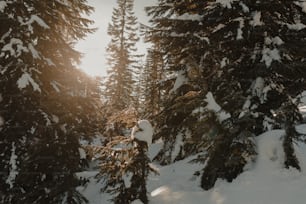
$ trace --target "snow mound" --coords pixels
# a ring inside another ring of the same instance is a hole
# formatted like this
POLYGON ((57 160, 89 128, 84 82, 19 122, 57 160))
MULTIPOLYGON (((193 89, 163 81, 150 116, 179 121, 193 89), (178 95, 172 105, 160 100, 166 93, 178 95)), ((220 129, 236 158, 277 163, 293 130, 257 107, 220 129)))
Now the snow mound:
POLYGON ((147 120, 140 120, 136 126, 134 128, 133 126, 131 137, 133 139, 137 139, 137 140, 146 142, 148 145, 149 147, 152 144, 153 128, 149 121, 147 120))
POLYGON ((164 167, 160 167, 160 177, 151 177, 148 189, 152 191, 150 200, 152 204, 165 203, 220 204, 286 204, 290 203, 301 204, 305 203, 306 196, 305 192, 306 184, 306 145, 301 143, 295 146, 297 156, 300 162, 302 173, 295 169, 284 169, 284 156, 282 144, 284 130, 274 130, 261 135, 256 138, 258 156, 256 162, 251 168, 240 175, 231 183, 229 183, 221 179, 217 180, 215 187, 208 191, 203 191, 199 186, 200 182, 198 179, 201 177, 192 177, 193 172, 203 169, 199 165, 187 163, 191 158, 164 167))
MULTIPOLYGON (((213 189, 206 191, 200 188, 200 176, 195 176, 194 172, 201 172, 205 164, 195 163, 189 163, 198 156, 193 156, 166 166, 157 166, 159 175, 149 175, 147 187, 150 204, 172 204, 174 203, 181 204, 185 203, 196 204, 287 204, 291 203, 298 204, 305 204, 306 196, 305 192, 306 186, 306 144, 297 142, 294 147, 297 158, 300 161, 301 171, 292 168, 288 169, 284 168, 284 152, 282 144, 285 130, 275 130, 264 133, 256 138, 257 150, 258 155, 256 161, 250 165, 248 169, 237 177, 231 184, 222 179, 218 179, 213 189)), ((103 185, 98 183, 92 176, 82 176, 90 179, 90 183, 83 189, 78 189, 88 199, 90 204, 110 204, 111 195, 102 193, 98 190, 103 185)), ((301 125, 296 128, 300 132, 305 132, 306 125, 301 125)), ((141 203, 139 200, 133 203, 141 203)))

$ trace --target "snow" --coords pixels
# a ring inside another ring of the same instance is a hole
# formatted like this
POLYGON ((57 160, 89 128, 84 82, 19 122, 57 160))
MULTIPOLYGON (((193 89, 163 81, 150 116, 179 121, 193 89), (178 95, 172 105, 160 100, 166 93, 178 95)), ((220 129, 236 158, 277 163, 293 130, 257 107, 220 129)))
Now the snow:
POLYGON ((86 159, 86 153, 84 149, 79 147, 78 150, 79 151, 80 159, 86 159))
POLYGON ((245 102, 242 108, 242 110, 240 114, 239 113, 239 118, 242 118, 248 111, 251 105, 251 102, 250 97, 248 97, 245 102))
POLYGON ((67 129, 66 128, 67 124, 66 123, 62 125, 61 124, 60 129, 65 133, 67 133, 67 129))
POLYGON ((34 91, 42 92, 41 91, 41 90, 39 86, 33 79, 29 73, 26 72, 18 79, 17 84, 19 89, 23 89, 27 87, 30 83, 32 86, 34 91))
POLYGON ((210 92, 208 92, 206 96, 206 99, 205 100, 208 104, 206 106, 207 109, 216 112, 219 117, 220 122, 221 122, 231 117, 231 115, 230 114, 225 112, 225 111, 221 109, 220 105, 218 104, 217 103, 214 98, 212 93, 210 92))
POLYGON ((257 77, 254 83, 254 86, 252 92, 253 96, 259 96, 257 97, 261 98, 263 94, 263 90, 265 86, 265 82, 263 78, 261 77, 257 77))
POLYGON ((3 45, 2 51, 4 52, 9 51, 11 56, 19 57, 22 53, 23 52, 28 52, 28 48, 24 46, 22 41, 21 40, 16 38, 12 38, 9 43, 4 46, 3 45), (15 47, 17 48, 14 48, 15 47))
POLYGON ((304 1, 305 2, 301 1, 295 1, 294 3, 299 6, 301 7, 303 12, 306 13, 306 2, 304 1))
POLYGON ((217 103, 214 98, 212 93, 210 92, 208 92, 206 96, 205 102, 206 101, 208 103, 206 107, 207 109, 212 110, 216 112, 220 111, 221 109, 221 108, 217 103))
POLYGON ((296 131, 300 133, 301 134, 306 134, 306 124, 301 124, 303 125, 299 125, 296 127, 296 131))
POLYGON ((250 11, 249 7, 242 2, 240 2, 239 5, 241 6, 244 13, 248 13, 250 11))
POLYGON ((29 28, 30 32, 33 32, 33 28, 32 24, 35 22, 36 23, 41 27, 45 29, 49 29, 50 28, 45 22, 45 21, 38 16, 36 15, 31 15, 30 19, 26 22, 23 22, 21 17, 20 19, 19 17, 19 23, 20 21, 21 25, 28 25, 28 30, 29 28))
POLYGON ((306 25, 300 22, 296 22, 295 24, 287 24, 289 23, 286 24, 289 29, 299 31, 305 28, 306 28, 306 25))
POLYGON ((180 87, 187 82, 188 82, 188 78, 185 76, 184 71, 179 71, 177 74, 175 82, 173 87, 170 91, 170 93, 174 92, 180 87))
POLYGON ((6 9, 7 3, 6 1, 0 1, 0 12, 4 12, 5 7, 6 9))
POLYGON ((214 33, 225 27, 225 25, 220 23, 221 24, 219 24, 213 29, 212 33, 214 33))
POLYGON ((244 19, 242 18, 238 18, 234 20, 239 22, 239 26, 237 30, 237 34, 236 39, 238 40, 243 39, 243 31, 242 30, 244 26, 244 19))
POLYGON ((55 81, 51 81, 50 84, 56 92, 60 93, 60 91, 59 86, 58 88, 59 83, 55 81))
POLYGON ((62 4, 66 6, 69 6, 70 5, 68 1, 66 0, 56 0, 57 2, 62 4))
POLYGON ((17 158, 18 158, 15 152, 16 151, 16 147, 14 142, 13 141, 12 145, 10 161, 9 163, 10 167, 10 171, 7 179, 6 182, 10 187, 11 188, 13 188, 13 186, 15 179, 18 174, 17 167, 17 158))
POLYGON ((101 192, 101 187, 102 189, 103 184, 102 182, 98 182, 96 178, 94 177, 100 172, 96 171, 86 171, 78 173, 76 175, 78 178, 87 179, 89 180, 89 184, 84 186, 80 186, 76 189, 89 200, 89 204, 110 204, 113 202, 110 202, 111 196, 112 195, 106 194, 101 192))
POLYGON ((143 204, 143 202, 138 199, 134 201, 130 204, 143 204))
POLYGON ((261 12, 259 11, 255 11, 253 14, 253 19, 254 20, 250 21, 250 25, 254 26, 252 27, 259 26, 263 25, 263 22, 261 20, 261 12))
POLYGON ((146 142, 149 147, 152 143, 152 141, 153 131, 154 131, 152 126, 148 120, 140 120, 136 126, 132 128, 131 138, 133 139, 137 139, 137 140, 146 142))
POLYGON ((203 17, 202 15, 196 14, 192 14, 184 13, 183 15, 177 16, 176 15, 175 19, 180 20, 186 20, 197 21, 201 21, 203 17))
POLYGON ((59 123, 59 117, 55 115, 52 115, 52 121, 55 123, 59 123))
POLYGON ((181 133, 179 133, 176 138, 175 145, 171 155, 171 161, 173 162, 179 154, 181 149, 184 144, 183 139, 183 134, 181 133))
POLYGON ((12 28, 10 28, 7 32, 3 34, 0 40, 0 42, 4 42, 5 38, 9 37, 12 31, 12 28))
MULTIPOLYGON (((167 203, 218 204, 286 204, 291 203, 300 204, 305 203, 306 196, 304 192, 306 185, 306 176, 304 172, 300 172, 294 169, 287 169, 283 168, 284 157, 281 140, 284 130, 276 130, 266 133, 258 137, 256 141, 258 148, 258 156, 255 164, 248 170, 243 173, 231 183, 219 179, 214 188, 208 191, 202 191, 196 183, 200 179, 192 177, 192 172, 202 169, 199 165, 187 163, 190 158, 165 167, 160 167, 160 179, 152 179, 148 187, 151 192, 151 203, 155 204, 160 203, 167 203)), ((305 162, 306 154, 305 145, 298 147, 297 156, 305 162)))
POLYGON ((273 61, 279 61, 280 63, 281 59, 280 54, 279 55, 279 50, 275 48, 272 49, 272 50, 269 48, 264 48, 262 51, 262 57, 261 62, 265 62, 266 67, 270 67, 273 61))
POLYGON ((126 188, 127 186, 127 188, 131 187, 131 183, 132 185, 131 181, 133 174, 131 173, 129 174, 125 174, 123 177, 124 183, 126 188))
MULTIPOLYGON (((194 172, 203 170, 204 164, 194 163, 189 162, 197 157, 197 155, 185 159, 166 166, 155 165, 159 170, 159 175, 149 175, 147 186, 149 203, 154 204, 172 204, 176 203, 181 204, 185 203, 196 204, 287 204, 291 203, 298 204, 305 204, 306 194, 305 195, 306 181, 306 144, 301 143, 297 143, 294 147, 301 166, 301 173, 295 169, 288 169, 284 168, 284 156, 282 144, 283 137, 285 130, 273 130, 258 136, 255 140, 258 155, 256 160, 252 163, 248 164, 248 169, 237 177, 231 184, 219 178, 214 187, 210 191, 205 191, 200 188, 200 177, 194 175, 194 172)), ((91 172, 84 172, 77 174, 77 177, 89 178, 89 185, 82 187, 78 187, 78 190, 88 199, 90 204, 111 204, 111 195, 99 192, 103 184, 98 182, 95 176, 98 172, 95 171, 91 172)), ((306 132, 306 124, 297 127, 297 130, 306 132)), ((156 150, 153 143, 149 149, 149 153, 156 150)), ((139 200, 133 203, 141 203, 139 200)))
POLYGON ((202 41, 206 41, 208 45, 209 43, 210 45, 210 41, 208 37, 206 36, 200 36, 199 34, 195 33, 193 35, 202 41))
POLYGON ((162 139, 159 139, 159 140, 149 146, 149 148, 148 157, 150 158, 151 162, 160 151, 162 148, 164 143, 163 143, 162 139))
POLYGON ((221 68, 223 68, 227 65, 229 60, 227 59, 229 58, 224 57, 221 62, 220 65, 221 68))
POLYGON ((284 44, 283 40, 278 36, 275 37, 271 39, 270 37, 266 37, 265 40, 265 44, 268 45, 274 44, 275 45, 279 45, 277 46, 284 44))
POLYGON ((52 60, 48 58, 44 58, 44 59, 47 63, 49 66, 55 66, 55 65, 52 60))
POLYGON ((36 50, 32 44, 30 44, 29 43, 28 48, 32 54, 33 58, 36 59, 40 59, 40 57, 37 50, 36 50))
POLYGON ((215 0, 217 1, 215 2, 220 4, 225 8, 231 9, 232 7, 231 3, 235 1, 238 1, 236 0, 215 0))
POLYGON ((284 44, 284 41, 278 36, 277 36, 273 38, 272 41, 275 45, 280 45, 284 44))
POLYGON ((32 134, 34 134, 36 130, 36 128, 35 127, 31 127, 30 132, 32 134))

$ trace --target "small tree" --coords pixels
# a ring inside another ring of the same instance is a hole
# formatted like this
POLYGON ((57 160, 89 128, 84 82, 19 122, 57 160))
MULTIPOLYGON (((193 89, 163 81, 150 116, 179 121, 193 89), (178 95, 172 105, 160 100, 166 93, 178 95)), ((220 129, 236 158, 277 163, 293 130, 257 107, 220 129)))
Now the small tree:
POLYGON ((135 138, 127 138, 123 136, 116 137, 104 147, 99 147, 92 150, 98 155, 100 155, 100 172, 99 176, 104 184, 102 191, 112 194, 114 196, 112 200, 115 204, 130 203, 137 199, 141 200, 144 204, 148 203, 146 184, 147 178, 150 172, 157 173, 157 172, 150 164, 150 160, 147 155, 148 147, 148 143, 135 138))

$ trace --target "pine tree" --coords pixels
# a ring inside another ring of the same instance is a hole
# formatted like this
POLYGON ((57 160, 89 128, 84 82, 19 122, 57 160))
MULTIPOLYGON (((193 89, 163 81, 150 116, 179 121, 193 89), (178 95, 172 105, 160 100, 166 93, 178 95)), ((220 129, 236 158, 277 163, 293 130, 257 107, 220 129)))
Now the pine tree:
POLYGON ((117 0, 117 8, 114 8, 112 17, 112 21, 108 28, 108 34, 111 38, 111 42, 109 44, 107 48, 108 58, 108 63, 109 67, 107 80, 105 84, 106 87, 105 94, 107 97, 107 101, 108 105, 112 111, 120 111, 128 107, 133 101, 133 91, 134 85, 133 70, 133 66, 136 61, 136 49, 135 45, 138 40, 137 33, 138 26, 137 25, 137 19, 134 14, 133 10, 134 0, 117 0))
MULTIPOLYGON (((126 203, 128 204, 138 199, 147 204, 148 202, 146 183, 149 173, 158 173, 150 164, 150 160, 147 154, 149 145, 147 142, 138 140, 134 138, 122 136, 114 137, 114 138, 103 147, 95 147, 92 151, 97 155, 99 155, 100 165, 100 171, 99 176, 103 183, 102 191, 109 193, 113 195, 112 201, 117 204, 126 203)), ((147 130, 139 130, 143 132, 147 130)))
POLYGON ((292 1, 244 1, 227 3, 223 2, 216 3, 211 1, 205 8, 203 18, 203 25, 209 35, 210 45, 206 52, 206 59, 204 59, 204 66, 213 68, 214 72, 219 74, 210 78, 208 83, 213 94, 224 111, 230 114, 230 118, 222 122, 225 132, 219 135, 218 141, 210 153, 210 157, 202 177, 202 187, 207 190, 213 186, 216 178, 221 177, 230 181, 242 172, 248 158, 244 157, 243 151, 254 149, 254 144, 249 145, 242 141, 248 141, 252 136, 260 134, 270 129, 283 128, 287 131, 284 136, 285 167, 292 167, 300 169, 298 161, 294 153, 293 142, 298 136, 293 125, 301 119, 297 106, 293 101, 306 87, 305 79, 306 73, 303 69, 305 65, 305 55, 301 52, 296 43, 305 44, 306 31, 303 26, 305 22, 305 13, 303 9, 303 1, 296 2, 292 1), (213 65, 209 59, 214 59, 213 65))
POLYGON ((90 86, 86 87, 85 81, 90 80, 73 65, 79 61, 80 55, 73 47, 72 43, 80 39, 93 30, 88 27, 91 21, 82 17, 84 13, 88 14, 92 11, 92 7, 88 6, 85 1, 54 1, 19 0, 17 1, 1 1, 0 58, 0 90, 1 96, 0 104, 1 108, 0 117, 2 121, 0 129, 0 167, 1 171, 0 186, 0 203, 85 203, 86 199, 76 191, 75 187, 79 185, 74 173, 80 170, 79 136, 88 136, 89 131, 92 127, 93 120, 98 120, 96 111, 99 104, 97 100, 93 100, 92 95, 96 90, 90 86))
POLYGON ((163 60, 162 55, 159 51, 157 43, 155 46, 154 44, 152 49, 148 49, 147 59, 146 60, 146 64, 143 70, 142 77, 143 85, 143 101, 144 105, 143 110, 145 117, 153 118, 160 112, 162 100, 163 96, 161 87, 163 76, 163 60))
POLYGON ((159 84, 159 91, 163 93, 164 97, 163 110, 155 118, 157 129, 154 139, 162 138, 164 142, 164 146, 157 158, 163 165, 203 150, 208 143, 204 134, 210 126, 208 122, 209 118, 204 110, 205 104, 204 98, 207 92, 207 86, 205 82, 205 78, 201 76, 200 69, 202 61, 202 56, 208 43, 207 38, 202 31, 202 26, 198 12, 204 5, 204 1, 179 1, 161 0, 157 6, 147 8, 148 13, 152 16, 153 27, 147 31, 147 39, 157 46, 159 58, 163 65, 158 74, 163 76, 159 84), (200 111, 194 111, 196 108, 200 111))
POLYGON ((306 41, 304 1, 195 1, 172 1, 160 0, 158 6, 148 9, 156 26, 152 31, 160 40, 165 51, 167 60, 167 67, 172 68, 177 74, 173 88, 173 93, 160 116, 157 136, 163 137, 165 145, 157 158, 163 163, 168 163, 192 154, 202 151, 206 165, 203 171, 201 186, 206 190, 212 188, 217 178, 221 178, 231 181, 241 173, 246 163, 250 162, 256 156, 254 137, 268 130, 282 128, 286 129, 283 143, 285 155, 284 168, 292 167, 300 169, 299 163, 294 152, 293 143, 299 136, 295 130, 294 126, 301 118, 295 99, 306 88, 305 77, 305 53, 302 48, 306 41), (204 145, 187 145, 196 140, 204 145), (199 91, 193 98, 190 91, 199 91))

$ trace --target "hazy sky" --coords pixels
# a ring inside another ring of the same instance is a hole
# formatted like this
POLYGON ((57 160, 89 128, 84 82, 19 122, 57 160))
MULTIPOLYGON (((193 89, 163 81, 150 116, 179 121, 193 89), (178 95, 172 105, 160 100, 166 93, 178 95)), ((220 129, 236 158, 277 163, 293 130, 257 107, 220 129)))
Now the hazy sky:
MULTIPOLYGON (((88 3, 94 7, 95 11, 89 18, 95 21, 94 27, 99 29, 93 34, 89 35, 85 40, 81 41, 77 45, 77 49, 84 54, 80 67, 87 73, 91 75, 96 75, 105 76, 107 67, 106 62, 106 57, 105 50, 111 38, 107 34, 107 29, 108 25, 111 21, 111 18, 113 9, 116 5, 117 0, 88 0, 88 3)), ((144 7, 149 5, 153 5, 156 0, 134 0, 134 10, 136 15, 141 23, 147 23, 148 19, 144 11, 144 7)), ((138 46, 138 50, 143 54, 145 50, 144 45, 140 43, 138 46)))

